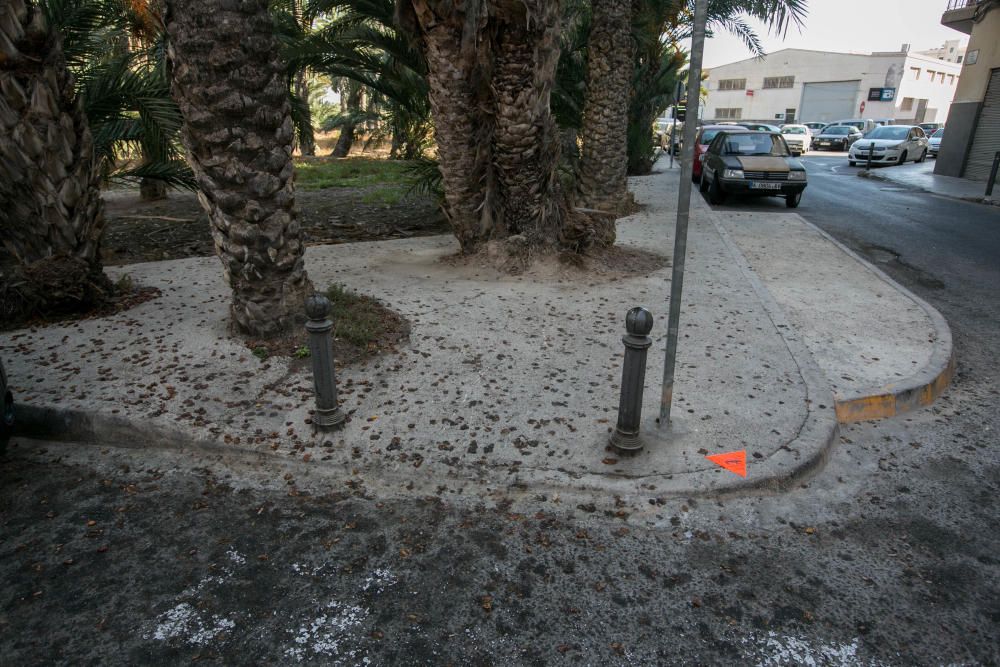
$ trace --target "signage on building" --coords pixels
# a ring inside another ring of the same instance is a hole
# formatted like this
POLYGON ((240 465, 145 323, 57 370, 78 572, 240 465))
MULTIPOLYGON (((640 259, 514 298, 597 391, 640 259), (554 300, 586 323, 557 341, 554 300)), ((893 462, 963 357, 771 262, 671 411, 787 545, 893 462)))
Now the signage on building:
POLYGON ((868 101, 893 101, 895 97, 896 88, 869 88, 868 101))
POLYGON ((866 105, 865 101, 860 102, 859 113, 863 113, 866 105))
POLYGON ((754 96, 754 90, 752 89, 747 89, 746 92, 746 96, 754 96))

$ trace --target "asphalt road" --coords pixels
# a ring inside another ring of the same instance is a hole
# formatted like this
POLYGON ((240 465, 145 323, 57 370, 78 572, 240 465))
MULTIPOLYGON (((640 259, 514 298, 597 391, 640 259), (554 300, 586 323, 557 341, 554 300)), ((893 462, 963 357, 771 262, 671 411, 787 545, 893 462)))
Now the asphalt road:
MULTIPOLYGON (((17 441, 0 467, 0 664, 341 664, 412 665, 625 664, 874 665, 997 664, 1000 654, 1000 545, 996 530, 1000 489, 1000 398, 997 353, 1000 211, 903 191, 853 176, 843 159, 806 157, 811 179, 799 213, 866 255, 945 313, 956 337, 959 365, 956 382, 933 407, 896 419, 846 428, 825 469, 787 495, 709 501, 659 500, 606 512, 567 506, 556 497, 378 499, 348 483, 149 449, 127 450, 17 441)), ((783 201, 733 204, 785 212, 783 201)))

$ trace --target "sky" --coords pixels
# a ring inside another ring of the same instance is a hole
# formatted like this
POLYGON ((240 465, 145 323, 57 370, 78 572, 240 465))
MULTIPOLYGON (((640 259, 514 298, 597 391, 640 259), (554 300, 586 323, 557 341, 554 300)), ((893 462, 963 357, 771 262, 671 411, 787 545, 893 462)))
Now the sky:
MULTIPOLYGON (((766 51, 770 53, 784 48, 797 48, 841 52, 897 51, 903 43, 911 43, 911 50, 918 51, 938 47, 947 40, 960 39, 967 41, 967 35, 940 25, 940 18, 947 4, 946 0, 808 0, 807 15, 801 28, 791 27, 784 38, 769 34, 762 24, 753 23, 766 51)), ((712 39, 706 40, 704 62, 707 68, 753 57, 746 47, 739 39, 719 30, 712 39)))

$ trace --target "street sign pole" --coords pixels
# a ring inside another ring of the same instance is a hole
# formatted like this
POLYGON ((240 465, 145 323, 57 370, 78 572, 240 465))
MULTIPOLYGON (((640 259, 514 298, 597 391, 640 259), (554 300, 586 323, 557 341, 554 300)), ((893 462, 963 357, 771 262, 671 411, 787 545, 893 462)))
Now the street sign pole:
POLYGON ((695 0, 694 22, 687 91, 687 101, 683 134, 684 142, 681 164, 670 297, 667 339, 658 427, 662 429, 668 427, 673 393, 675 363, 677 347, 690 207, 696 129, 698 117, 701 75, 706 28, 708 0, 695 0))

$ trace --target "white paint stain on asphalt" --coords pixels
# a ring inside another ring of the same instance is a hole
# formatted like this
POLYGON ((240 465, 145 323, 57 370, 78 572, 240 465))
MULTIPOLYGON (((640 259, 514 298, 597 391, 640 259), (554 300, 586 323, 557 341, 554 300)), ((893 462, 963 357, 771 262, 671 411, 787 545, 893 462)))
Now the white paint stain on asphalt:
POLYGON ((743 643, 747 650, 747 657, 758 667, 780 667, 793 665, 807 667, 831 666, 856 667, 860 666, 879 667, 884 663, 863 660, 859 655, 860 643, 856 637, 849 643, 830 643, 818 642, 801 637, 780 634, 770 630, 766 636, 752 635, 743 639, 743 643))
POLYGON ((180 603, 158 617, 158 624, 150 636, 154 639, 164 641, 178 639, 188 644, 203 647, 220 635, 229 631, 235 627, 235 622, 229 619, 217 616, 203 619, 201 615, 190 603, 180 603))
POLYGON ((330 659, 326 664, 333 665, 347 665, 370 664, 370 659, 366 656, 359 656, 359 650, 348 646, 353 634, 353 629, 360 625, 369 612, 358 606, 346 605, 334 600, 329 602, 321 612, 295 629, 290 631, 293 635, 293 645, 285 649, 284 656, 300 662, 306 658, 324 657, 330 659))

